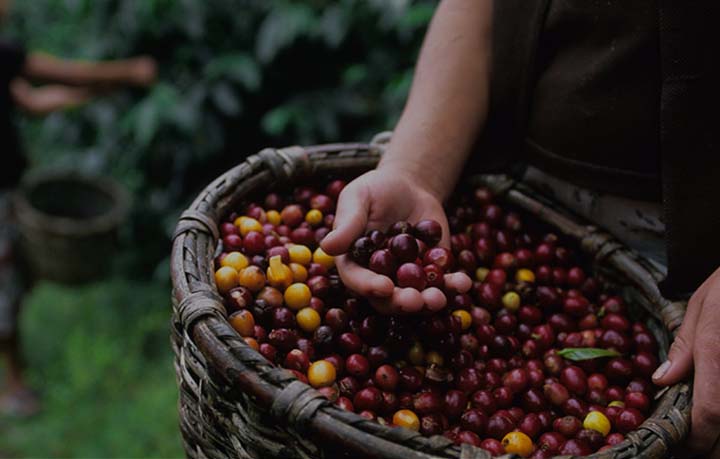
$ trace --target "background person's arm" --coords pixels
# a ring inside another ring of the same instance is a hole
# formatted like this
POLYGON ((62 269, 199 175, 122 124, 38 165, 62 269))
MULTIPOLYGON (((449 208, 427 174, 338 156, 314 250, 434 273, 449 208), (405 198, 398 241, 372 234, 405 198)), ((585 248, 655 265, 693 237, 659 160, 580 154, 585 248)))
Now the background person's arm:
MULTIPOLYGON (((343 191, 339 199, 334 229, 322 242, 323 249, 334 255, 345 253, 355 239, 367 229, 385 229, 395 221, 406 220, 413 222, 426 218, 435 219, 443 226, 442 246, 449 247, 449 230, 442 204, 454 187, 464 163, 484 123, 488 110, 492 17, 492 0, 445 0, 439 6, 430 26, 421 52, 409 98, 390 145, 378 168, 351 182, 343 191)), ((396 289, 389 278, 376 274, 349 261, 346 256, 338 256, 337 265, 344 283, 358 293, 384 299, 375 303, 377 308, 386 312, 419 310, 425 305, 434 310, 445 305, 445 297, 435 289, 428 289, 421 294, 408 289, 396 289)), ((448 287, 463 291, 470 288, 471 282, 464 274, 446 279, 448 287)))
POLYGON ((60 85, 49 85, 34 87, 27 81, 17 78, 11 82, 10 92, 16 106, 22 111, 30 115, 41 116, 49 114, 56 111, 75 107, 83 104, 91 100, 96 95, 93 91, 86 88, 60 85))
POLYGON ((77 86, 85 86, 89 87, 98 86, 106 87, 111 86, 132 86, 147 87, 155 81, 157 73, 156 63, 151 57, 139 57, 119 60, 96 62, 61 59, 44 53, 34 52, 28 54, 23 68, 22 75, 29 80, 77 86))

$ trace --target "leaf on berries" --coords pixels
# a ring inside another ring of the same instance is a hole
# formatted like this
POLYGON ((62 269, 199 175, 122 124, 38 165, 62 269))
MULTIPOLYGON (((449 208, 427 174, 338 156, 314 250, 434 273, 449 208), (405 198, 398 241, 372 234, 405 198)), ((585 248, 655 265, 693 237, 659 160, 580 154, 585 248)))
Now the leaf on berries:
POLYGON ((614 350, 597 348, 566 348, 557 352, 557 354, 566 359, 574 361, 581 361, 607 357, 617 357, 621 355, 620 353, 614 350))

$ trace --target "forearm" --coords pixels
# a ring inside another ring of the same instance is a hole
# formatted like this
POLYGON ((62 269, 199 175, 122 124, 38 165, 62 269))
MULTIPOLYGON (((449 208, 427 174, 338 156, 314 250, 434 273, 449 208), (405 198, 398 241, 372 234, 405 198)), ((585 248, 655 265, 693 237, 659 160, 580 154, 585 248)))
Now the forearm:
POLYGON ((33 115, 42 116, 59 110, 66 109, 81 105, 91 100, 94 95, 93 91, 86 88, 72 87, 57 85, 50 85, 38 87, 33 87, 23 80, 18 79, 12 82, 11 87, 11 94, 16 105, 24 112, 33 115))
POLYGON ((441 199, 445 199, 451 192, 474 143, 486 119, 489 94, 489 72, 491 45, 492 0, 445 0, 440 4, 431 24, 421 51, 408 101, 380 167, 394 167, 404 170, 423 182, 441 199))
POLYGON ((89 62, 60 59, 43 53, 31 53, 27 58, 22 75, 29 79, 75 86, 97 86, 120 85, 128 84, 132 78, 132 69, 129 60, 122 60, 102 62, 89 62))

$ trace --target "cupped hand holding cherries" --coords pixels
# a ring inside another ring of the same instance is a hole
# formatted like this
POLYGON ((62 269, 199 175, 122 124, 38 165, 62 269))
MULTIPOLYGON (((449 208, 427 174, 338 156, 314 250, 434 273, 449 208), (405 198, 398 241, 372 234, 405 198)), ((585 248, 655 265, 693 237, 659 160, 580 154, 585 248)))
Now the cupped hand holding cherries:
POLYGON ((382 313, 415 313, 423 311, 438 311, 446 306, 448 296, 469 291, 473 283, 465 272, 456 272, 455 260, 450 249, 450 236, 446 216, 440 200, 431 193, 414 185, 411 180, 400 176, 388 177, 377 171, 371 171, 348 184, 339 197, 333 231, 328 234, 320 244, 327 253, 336 256, 336 264, 345 286, 358 293, 371 299, 375 309, 382 313))

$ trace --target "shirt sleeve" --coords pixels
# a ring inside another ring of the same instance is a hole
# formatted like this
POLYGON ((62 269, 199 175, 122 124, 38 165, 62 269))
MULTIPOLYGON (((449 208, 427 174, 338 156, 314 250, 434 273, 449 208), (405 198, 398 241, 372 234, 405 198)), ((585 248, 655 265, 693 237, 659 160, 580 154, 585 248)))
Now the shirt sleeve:
POLYGON ((20 45, 10 42, 0 41, 0 81, 6 84, 20 74, 25 62, 27 54, 25 48, 20 45))

